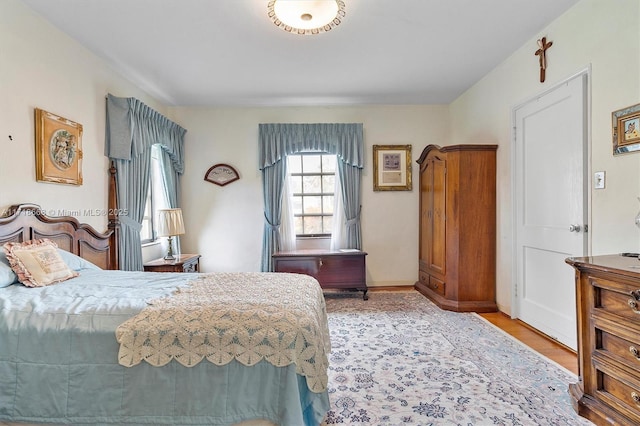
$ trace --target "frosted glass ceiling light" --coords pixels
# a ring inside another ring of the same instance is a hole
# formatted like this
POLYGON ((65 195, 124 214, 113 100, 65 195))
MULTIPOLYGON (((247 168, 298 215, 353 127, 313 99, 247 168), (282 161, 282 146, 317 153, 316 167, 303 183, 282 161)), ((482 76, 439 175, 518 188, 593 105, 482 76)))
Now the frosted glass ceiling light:
POLYGON ((299 34, 315 34, 328 31, 340 24, 345 15, 345 3, 341 0, 273 0, 268 2, 268 14, 272 21, 279 27, 288 32, 299 34))

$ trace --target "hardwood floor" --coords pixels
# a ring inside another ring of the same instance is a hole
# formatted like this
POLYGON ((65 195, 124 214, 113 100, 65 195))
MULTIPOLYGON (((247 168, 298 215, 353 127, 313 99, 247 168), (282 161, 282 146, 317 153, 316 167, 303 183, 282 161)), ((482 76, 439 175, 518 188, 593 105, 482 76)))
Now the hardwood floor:
POLYGON ((537 331, 521 321, 512 319, 504 313, 498 312, 493 313, 484 313, 478 314, 496 326, 533 349, 556 362, 575 374, 578 374, 578 363, 576 353, 552 339, 537 331))

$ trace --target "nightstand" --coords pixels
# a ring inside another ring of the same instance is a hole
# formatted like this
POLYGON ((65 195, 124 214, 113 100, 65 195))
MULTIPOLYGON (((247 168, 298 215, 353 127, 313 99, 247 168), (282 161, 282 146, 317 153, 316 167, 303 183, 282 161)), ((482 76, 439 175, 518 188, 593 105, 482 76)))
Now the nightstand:
POLYGON ((162 258, 157 259, 144 263, 144 271, 153 272, 199 272, 199 258, 202 257, 198 254, 183 254, 176 257, 175 261, 167 261, 162 258))

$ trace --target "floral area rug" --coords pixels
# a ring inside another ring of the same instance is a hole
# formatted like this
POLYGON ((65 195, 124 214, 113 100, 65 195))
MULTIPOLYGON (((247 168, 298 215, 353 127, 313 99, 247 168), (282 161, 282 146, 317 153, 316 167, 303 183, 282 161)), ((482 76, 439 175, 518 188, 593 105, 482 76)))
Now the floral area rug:
POLYGON ((326 293, 332 349, 329 359, 329 387, 330 409, 325 420, 326 424, 374 425, 591 425, 589 421, 578 416, 572 408, 567 390, 569 384, 578 381, 575 375, 515 340, 476 314, 443 311, 418 292, 372 292, 367 302, 354 293, 326 293))

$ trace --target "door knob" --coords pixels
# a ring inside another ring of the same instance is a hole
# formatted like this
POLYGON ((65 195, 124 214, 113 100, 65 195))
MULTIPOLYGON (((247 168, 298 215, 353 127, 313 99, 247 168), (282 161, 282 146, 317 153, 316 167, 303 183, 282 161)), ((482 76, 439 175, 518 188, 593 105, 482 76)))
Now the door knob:
POLYGON ((571 224, 569 228, 570 232, 580 232, 581 230, 581 226, 579 225, 575 225, 571 224))

